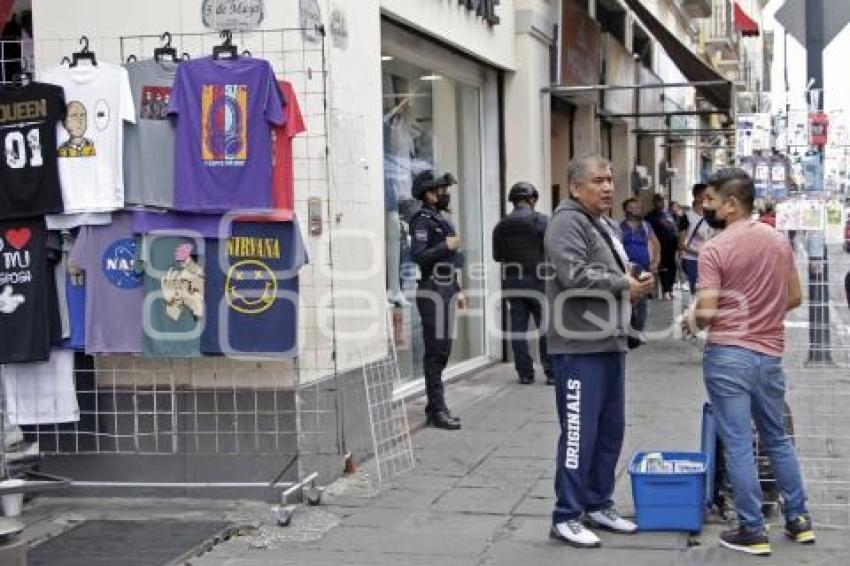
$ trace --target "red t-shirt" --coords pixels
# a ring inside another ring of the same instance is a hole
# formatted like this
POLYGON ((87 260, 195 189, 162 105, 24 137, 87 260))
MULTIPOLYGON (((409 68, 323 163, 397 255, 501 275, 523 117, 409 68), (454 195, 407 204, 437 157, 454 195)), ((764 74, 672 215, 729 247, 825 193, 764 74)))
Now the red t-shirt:
POLYGON ((721 291, 717 314, 710 324, 708 339, 709 344, 738 346, 780 358, 784 349, 784 320, 787 309, 788 293, 788 275, 794 264, 793 253, 788 240, 782 233, 759 221, 743 220, 732 224, 706 243, 700 251, 698 267, 698 289, 721 291))
POLYGON ((293 162, 293 138, 306 130, 300 108, 293 87, 289 82, 281 80, 279 85, 285 101, 284 113, 286 120, 283 126, 273 128, 273 153, 272 196, 273 206, 276 210, 290 213, 290 219, 294 206, 294 185, 293 162))

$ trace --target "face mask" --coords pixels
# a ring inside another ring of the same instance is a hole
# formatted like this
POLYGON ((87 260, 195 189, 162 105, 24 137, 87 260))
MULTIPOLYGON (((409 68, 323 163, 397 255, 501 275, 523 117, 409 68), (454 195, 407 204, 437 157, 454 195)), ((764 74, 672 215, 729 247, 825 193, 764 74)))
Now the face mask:
POLYGON ((638 220, 641 218, 639 214, 629 213, 631 212, 626 212, 626 216, 627 220, 638 220))
POLYGON ((705 208, 703 210, 703 216, 707 224, 712 228, 716 230, 723 230, 726 226, 726 219, 717 219, 717 210, 713 209, 705 208))
POLYGON ((445 211, 448 210, 450 202, 450 194, 441 194, 437 196, 436 208, 441 211, 445 211))

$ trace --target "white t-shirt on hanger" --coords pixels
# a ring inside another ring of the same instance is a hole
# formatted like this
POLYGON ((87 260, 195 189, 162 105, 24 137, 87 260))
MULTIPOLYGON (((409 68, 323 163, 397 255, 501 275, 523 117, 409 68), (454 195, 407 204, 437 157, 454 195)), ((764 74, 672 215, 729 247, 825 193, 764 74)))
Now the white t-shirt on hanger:
POLYGON ((46 70, 40 79, 63 87, 67 106, 65 119, 57 129, 58 138, 59 170, 65 214, 110 212, 124 207, 123 152, 123 121, 135 123, 135 112, 126 69, 117 65, 100 62, 96 65, 82 64, 76 67, 61 66, 46 70))
POLYGON ((14 425, 26 425, 49 424, 79 421, 79 412, 74 381, 74 351, 56 349, 51 352, 49 361, 33 363, 11 364, 2 366, 2 373, 8 421, 14 425))

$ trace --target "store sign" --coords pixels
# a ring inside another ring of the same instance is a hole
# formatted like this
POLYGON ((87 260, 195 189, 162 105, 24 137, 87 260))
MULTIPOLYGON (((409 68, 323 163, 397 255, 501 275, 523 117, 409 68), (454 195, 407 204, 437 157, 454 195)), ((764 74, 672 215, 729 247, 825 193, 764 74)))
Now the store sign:
POLYGON ((205 27, 217 30, 246 30, 255 29, 259 27, 264 17, 264 0, 204 0, 202 6, 202 20, 205 27))
POLYGON ((466 11, 473 12, 491 26, 496 25, 500 23, 500 18, 495 14, 496 8, 500 3, 500 0, 458 0, 458 4, 466 8, 466 11))

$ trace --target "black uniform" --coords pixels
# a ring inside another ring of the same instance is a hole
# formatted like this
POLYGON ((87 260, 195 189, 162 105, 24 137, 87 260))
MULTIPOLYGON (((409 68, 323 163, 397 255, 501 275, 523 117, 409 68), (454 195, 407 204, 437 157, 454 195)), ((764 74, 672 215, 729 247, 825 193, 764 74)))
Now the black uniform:
POLYGON ((442 373, 448 362, 451 350, 455 297, 459 291, 455 270, 464 266, 461 252, 450 250, 445 242, 447 237, 456 235, 455 227, 431 205, 425 204, 413 216, 409 224, 412 236, 411 256, 419 267, 421 274, 416 300, 417 307, 422 321, 424 346, 423 367, 426 384, 427 402, 426 413, 434 415, 446 409, 442 381, 442 373))
MULTIPOLYGON (((529 318, 533 319, 537 328, 541 330, 542 306, 541 299, 545 292, 545 286, 539 269, 544 259, 543 241, 548 221, 548 216, 536 212, 529 207, 515 207, 511 213, 497 224, 493 232, 493 256, 495 261, 502 263, 502 288, 506 291, 531 291, 527 296, 508 296, 507 300, 510 312, 510 322, 511 342, 516 371, 522 383, 529 383, 534 381, 533 361, 529 353, 527 340, 521 336, 527 332, 529 318)), ((546 375, 550 377, 551 371, 544 332, 540 335, 539 344, 541 363, 546 375)))

